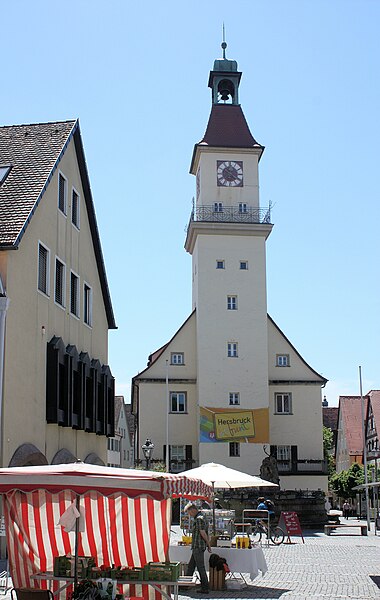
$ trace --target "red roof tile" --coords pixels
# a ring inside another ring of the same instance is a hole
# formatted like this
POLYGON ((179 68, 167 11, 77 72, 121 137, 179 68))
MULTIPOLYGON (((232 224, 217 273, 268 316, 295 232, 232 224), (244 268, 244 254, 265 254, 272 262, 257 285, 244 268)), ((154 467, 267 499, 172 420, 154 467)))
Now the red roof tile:
POLYGON ((338 407, 323 407, 323 424, 324 426, 329 428, 333 431, 337 430, 338 422, 338 407))
MULTIPOLYGON (((350 456, 363 455, 362 415, 361 406, 361 396, 339 396, 339 409, 341 413, 342 427, 344 428, 347 445, 348 453, 350 456)), ((364 396, 364 416, 367 412, 368 396, 364 396)))

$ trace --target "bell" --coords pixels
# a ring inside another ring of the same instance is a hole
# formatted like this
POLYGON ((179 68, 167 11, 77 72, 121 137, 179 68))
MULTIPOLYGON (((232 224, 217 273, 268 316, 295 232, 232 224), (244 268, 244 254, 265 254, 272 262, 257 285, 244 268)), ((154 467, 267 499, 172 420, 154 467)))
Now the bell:
POLYGON ((220 89, 221 100, 226 101, 229 99, 230 95, 230 91, 227 89, 222 89, 221 91, 220 89))

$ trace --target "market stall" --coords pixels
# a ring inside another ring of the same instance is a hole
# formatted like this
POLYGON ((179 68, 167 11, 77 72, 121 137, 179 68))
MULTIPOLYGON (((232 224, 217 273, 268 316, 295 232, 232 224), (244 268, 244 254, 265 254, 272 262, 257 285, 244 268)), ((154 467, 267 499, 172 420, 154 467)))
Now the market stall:
POLYGON ((11 576, 15 587, 36 587, 33 577, 37 572, 53 572, 54 556, 93 556, 97 565, 141 567, 152 561, 164 561, 168 553, 171 518, 171 498, 182 496, 191 499, 211 497, 211 489, 201 481, 187 476, 137 470, 104 467, 77 462, 72 464, 0 469, 0 491, 3 495, 6 532, 11 576), (72 510, 75 524, 71 531, 69 526, 65 529, 59 522, 63 514, 69 517, 72 510), (75 518, 76 510, 80 518, 75 518))

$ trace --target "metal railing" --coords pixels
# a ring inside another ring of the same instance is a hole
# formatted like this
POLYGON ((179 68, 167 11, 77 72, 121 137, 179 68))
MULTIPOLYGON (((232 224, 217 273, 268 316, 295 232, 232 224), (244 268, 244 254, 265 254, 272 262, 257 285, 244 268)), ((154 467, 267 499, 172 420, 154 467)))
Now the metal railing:
POLYGON ((201 222, 213 222, 238 223, 271 224, 271 207, 263 208, 246 207, 243 211, 238 207, 224 206, 220 207, 217 202, 216 205, 212 205, 200 206, 193 208, 190 218, 189 224, 194 221, 201 222))
POLYGON ((327 461, 324 459, 304 459, 294 460, 288 459, 290 460, 277 460, 278 470, 279 474, 315 474, 322 475, 327 474, 327 461))

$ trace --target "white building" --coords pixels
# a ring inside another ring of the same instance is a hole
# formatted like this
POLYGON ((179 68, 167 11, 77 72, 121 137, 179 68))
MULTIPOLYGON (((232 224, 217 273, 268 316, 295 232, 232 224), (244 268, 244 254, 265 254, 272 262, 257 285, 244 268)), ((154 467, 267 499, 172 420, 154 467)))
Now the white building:
POLYGON ((134 468, 134 454, 133 443, 134 419, 131 413, 131 406, 125 404, 124 396, 115 396, 115 433, 114 437, 108 439, 107 464, 114 467, 130 468, 134 468))
POLYGON ((172 471, 213 461, 254 474, 259 474, 263 459, 270 452, 277 456, 282 488, 326 489, 327 479, 323 458, 321 388, 327 381, 308 365, 267 313, 266 280, 266 242, 272 230, 270 208, 261 208, 259 198, 258 167, 264 148, 252 136, 238 100, 240 76, 236 61, 228 60, 216 60, 208 82, 212 92, 212 109, 204 138, 194 147, 190 171, 196 178, 196 201, 187 232, 185 247, 192 257, 192 296, 193 312, 171 340, 149 358, 148 368, 132 379, 133 411, 137 418, 136 455, 141 456, 141 444, 148 436, 155 444, 155 459, 164 459, 168 444, 172 471))

